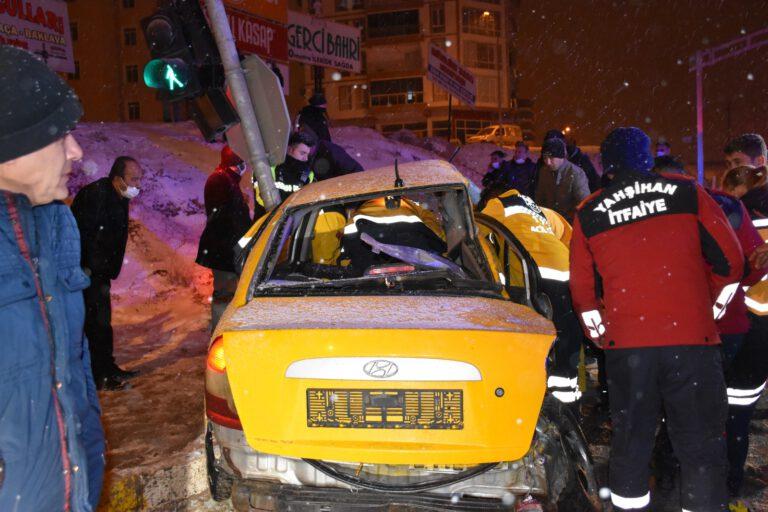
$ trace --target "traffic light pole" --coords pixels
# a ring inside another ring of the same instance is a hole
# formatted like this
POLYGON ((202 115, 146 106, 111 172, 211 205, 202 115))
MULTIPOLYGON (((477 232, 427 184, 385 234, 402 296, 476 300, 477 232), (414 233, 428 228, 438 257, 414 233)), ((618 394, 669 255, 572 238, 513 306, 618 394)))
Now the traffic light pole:
POLYGON ((266 209, 271 210, 280 204, 280 195, 274 183, 263 140, 254 112, 247 85, 239 59, 224 7, 221 0, 205 0, 211 30, 213 34, 220 54, 226 77, 241 123, 242 130, 249 154, 249 160, 259 187, 260 194, 266 209))

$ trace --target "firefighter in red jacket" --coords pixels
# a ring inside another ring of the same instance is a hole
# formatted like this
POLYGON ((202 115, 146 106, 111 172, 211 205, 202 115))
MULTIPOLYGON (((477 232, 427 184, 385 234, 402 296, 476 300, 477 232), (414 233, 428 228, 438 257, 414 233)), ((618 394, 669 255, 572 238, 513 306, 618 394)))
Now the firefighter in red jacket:
POLYGON ((651 175, 650 139, 638 128, 616 128, 600 146, 604 171, 615 175, 610 185, 588 197, 578 208, 574 223, 570 257, 572 300, 589 336, 605 349, 612 424, 612 442, 609 475, 612 502, 616 510, 644 510, 650 506, 649 469, 658 417, 662 406, 666 414, 670 438, 681 465, 681 503, 683 510, 721 511, 727 508, 725 427, 727 402, 716 322, 735 293, 744 268, 744 254, 719 205, 691 179, 651 175))

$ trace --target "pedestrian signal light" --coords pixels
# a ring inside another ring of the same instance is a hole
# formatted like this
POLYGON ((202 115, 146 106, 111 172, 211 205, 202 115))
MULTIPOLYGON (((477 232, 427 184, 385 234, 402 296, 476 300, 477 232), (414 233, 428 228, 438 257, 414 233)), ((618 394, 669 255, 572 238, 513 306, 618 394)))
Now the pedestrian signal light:
POLYGON ((148 87, 178 93, 187 87, 189 83, 189 69, 187 64, 181 59, 153 59, 145 66, 143 75, 145 83, 148 87))

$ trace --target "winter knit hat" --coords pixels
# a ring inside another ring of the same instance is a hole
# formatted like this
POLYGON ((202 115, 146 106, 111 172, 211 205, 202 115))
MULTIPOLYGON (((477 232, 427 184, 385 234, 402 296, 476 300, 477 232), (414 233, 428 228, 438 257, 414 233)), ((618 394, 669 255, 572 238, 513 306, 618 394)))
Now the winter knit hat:
POLYGON ((544 139, 545 141, 551 139, 555 138, 558 139, 565 140, 565 137, 562 131, 555 129, 551 129, 546 132, 544 139))
POLYGON ((558 138, 551 138, 546 140, 545 140, 542 146, 541 154, 542 158, 545 157, 562 158, 566 158, 566 146, 564 141, 558 138))
POLYGON ((64 136, 75 127, 83 112, 80 102, 74 91, 53 71, 33 54, 24 50, 6 45, 0 45, 0 164, 34 152, 45 147, 64 136))
POLYGON ((225 145, 221 150, 221 154, 220 167, 224 169, 237 166, 243 162, 242 158, 233 151, 229 145, 225 145))
POLYGON ((619 127, 612 131, 601 144, 601 154, 603 171, 615 174, 625 171, 648 172, 653 166, 653 157, 650 150, 651 140, 641 129, 634 127, 619 127))

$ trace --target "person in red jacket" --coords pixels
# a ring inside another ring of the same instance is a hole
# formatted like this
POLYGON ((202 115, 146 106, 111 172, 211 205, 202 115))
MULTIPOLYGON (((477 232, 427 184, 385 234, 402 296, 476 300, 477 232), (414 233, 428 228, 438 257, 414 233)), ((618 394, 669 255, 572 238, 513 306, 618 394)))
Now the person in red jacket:
POLYGON ((636 127, 614 129, 601 144, 603 168, 615 176, 608 187, 592 194, 578 207, 574 222, 570 256, 572 300, 589 336, 605 349, 612 425, 612 439, 609 475, 612 502, 615 510, 642 510, 650 507, 649 470, 659 413, 663 406, 673 447, 681 463, 681 503, 683 510, 721 511, 727 508, 725 427, 727 404, 716 318, 721 317, 730 298, 734 295, 744 268, 744 256, 735 235, 718 204, 694 181, 681 177, 659 176, 649 172, 653 163, 648 136, 636 127))

